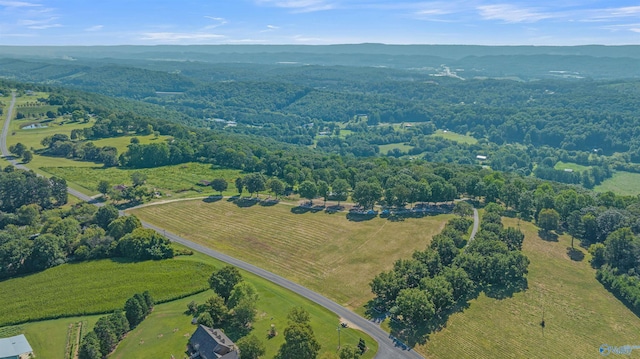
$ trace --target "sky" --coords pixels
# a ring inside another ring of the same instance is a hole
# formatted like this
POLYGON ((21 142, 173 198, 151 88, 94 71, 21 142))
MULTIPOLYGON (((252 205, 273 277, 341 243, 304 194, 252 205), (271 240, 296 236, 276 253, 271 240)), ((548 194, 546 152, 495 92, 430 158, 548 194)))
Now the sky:
POLYGON ((640 3, 636 0, 561 0, 495 1, 489 0, 445 1, 334 0, 127 0, 0 0, 0 45, 128 45, 189 44, 349 44, 356 43, 425 44, 529 45, 640 44, 640 3))

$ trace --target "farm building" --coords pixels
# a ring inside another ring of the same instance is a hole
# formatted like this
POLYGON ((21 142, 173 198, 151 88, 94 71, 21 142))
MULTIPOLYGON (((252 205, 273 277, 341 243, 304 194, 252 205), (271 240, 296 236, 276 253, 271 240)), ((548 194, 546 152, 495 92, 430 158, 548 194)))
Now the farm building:
POLYGON ((190 358, 213 359, 239 359, 239 351, 233 342, 219 329, 210 328, 200 324, 197 329, 190 339, 188 346, 188 351, 190 355, 190 358))
POLYGON ((482 161, 487 160, 487 156, 483 155, 477 155, 476 158, 477 159, 482 161))
POLYGON ((0 359, 25 359, 33 357, 33 351, 27 340, 25 336, 21 334, 17 336, 6 338, 0 338, 0 359))

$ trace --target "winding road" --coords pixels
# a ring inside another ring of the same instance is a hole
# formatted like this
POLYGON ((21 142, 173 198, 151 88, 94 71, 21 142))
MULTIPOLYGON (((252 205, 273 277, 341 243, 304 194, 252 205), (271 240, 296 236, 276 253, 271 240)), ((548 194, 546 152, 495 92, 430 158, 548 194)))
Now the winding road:
MULTIPOLYGON (((379 326, 335 302, 317 293, 280 276, 245 262, 200 245, 172 233, 165 231, 160 227, 142 221, 143 226, 157 231, 173 241, 249 272, 254 274, 292 291, 333 312, 359 328, 378 342, 378 351, 375 359, 413 359, 424 358, 420 354, 409 348, 389 334, 382 330, 379 326)), ((13 92, 11 101, 0 138, 0 147, 2 155, 7 159, 17 168, 29 170, 16 160, 12 159, 6 145, 7 136, 15 104, 15 92, 13 92)), ((93 198, 71 188, 67 188, 68 193, 82 200, 99 205, 93 198)))

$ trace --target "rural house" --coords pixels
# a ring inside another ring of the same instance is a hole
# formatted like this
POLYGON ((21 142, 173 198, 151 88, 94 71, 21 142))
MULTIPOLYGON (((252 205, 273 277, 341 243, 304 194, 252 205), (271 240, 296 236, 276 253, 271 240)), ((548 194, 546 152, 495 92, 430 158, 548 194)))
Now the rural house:
POLYGON ((25 359, 33 357, 33 351, 27 340, 25 336, 21 334, 17 336, 6 338, 0 338, 0 359, 25 359))
POLYGON ((201 358, 202 359, 239 359, 239 351, 233 342, 219 329, 213 329, 200 324, 197 329, 190 339, 188 346, 188 350, 191 359, 201 358))

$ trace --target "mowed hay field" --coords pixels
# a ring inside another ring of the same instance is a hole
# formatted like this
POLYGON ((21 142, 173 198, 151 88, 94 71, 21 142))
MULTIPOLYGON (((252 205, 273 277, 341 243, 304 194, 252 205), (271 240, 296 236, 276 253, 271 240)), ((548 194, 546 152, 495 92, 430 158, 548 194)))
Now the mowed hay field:
MULTIPOLYGON (((640 344, 640 319, 602 286, 595 278, 595 270, 590 267, 588 253, 582 261, 573 261, 566 255, 571 239, 567 236, 561 236, 558 242, 548 242, 538 238, 536 226, 527 222, 521 222, 520 226, 526 236, 522 249, 530 260, 527 291, 516 294, 510 298, 499 300, 483 296, 471 302, 469 309, 451 316, 446 328, 439 332, 432 334, 426 345, 416 348, 428 358, 601 358, 598 350, 601 344, 616 346, 640 344), (540 325, 543 309, 545 322, 544 334, 540 325)), ((517 227, 517 220, 504 218, 504 225, 517 227)), ((630 357, 640 358, 640 350, 635 350, 630 357)))
POLYGON ((391 268, 395 260, 409 257, 417 249, 423 250, 430 242, 432 236, 440 232, 452 214, 393 222, 378 217, 369 221, 355 222, 347 220, 345 213, 328 214, 324 212, 297 214, 292 213, 293 206, 282 204, 266 207, 257 204, 251 207, 241 208, 225 199, 210 204, 198 199, 144 207, 129 211, 144 220, 162 226, 166 230, 248 262, 288 278, 323 294, 352 309, 361 308, 371 297, 369 283, 377 273, 391 268))

